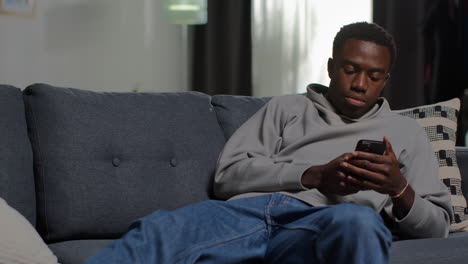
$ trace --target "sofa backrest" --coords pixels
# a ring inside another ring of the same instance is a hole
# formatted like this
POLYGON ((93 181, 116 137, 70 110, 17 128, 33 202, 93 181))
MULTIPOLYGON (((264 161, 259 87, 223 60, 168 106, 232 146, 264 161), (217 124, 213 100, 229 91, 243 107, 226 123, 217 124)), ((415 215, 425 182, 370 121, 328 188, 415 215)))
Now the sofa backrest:
MULTIPOLYGON (((0 196, 21 213, 39 230, 47 242, 92 238, 115 238, 125 232, 130 222, 157 209, 172 209, 202 200, 211 198, 211 185, 217 157, 225 142, 235 130, 270 99, 242 96, 217 95, 212 97, 196 92, 168 93, 101 93, 39 84, 30 86, 21 95, 21 90, 12 86, 0 85, 0 124, 2 128, 0 139, 0 196), (34 174, 33 169, 33 153, 34 149, 34 174)), ((457 159, 463 179, 463 193, 468 198, 468 147, 457 148, 457 159)))
POLYGON ((96 238, 116 238, 126 231, 130 222, 157 209, 171 209, 210 198, 212 179, 218 155, 225 142, 208 95, 196 92, 170 93, 101 93, 68 88, 61 88, 37 83, 25 89, 24 96, 27 117, 34 156, 34 170, 37 186, 38 230, 47 242, 77 239, 96 238))
POLYGON ((212 103, 215 109, 218 121, 223 130, 226 140, 227 141, 236 130, 272 98, 270 97, 259 97, 243 96, 221 95, 214 95, 212 99, 212 103))
POLYGON ((32 166, 32 153, 27 131, 24 108, 21 90, 15 87, 4 85, 0 85, 0 181, 0 197, 7 201, 8 204, 17 210, 28 219, 34 227, 36 223, 36 211, 35 188, 34 178, 32 166))
POLYGON ((457 147, 456 152, 458 164, 462 178, 462 191, 464 195, 468 202, 468 147, 457 147))

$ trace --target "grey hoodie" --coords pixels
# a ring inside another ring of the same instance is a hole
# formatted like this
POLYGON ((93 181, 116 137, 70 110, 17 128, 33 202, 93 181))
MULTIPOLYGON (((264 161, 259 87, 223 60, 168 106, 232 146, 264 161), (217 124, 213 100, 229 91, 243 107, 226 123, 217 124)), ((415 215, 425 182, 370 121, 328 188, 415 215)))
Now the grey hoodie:
POLYGON ((341 203, 352 203, 368 206, 378 212, 384 210, 396 223, 403 234, 413 237, 444 237, 448 235, 449 224, 453 215, 450 197, 447 189, 439 179, 437 161, 423 129, 413 119, 391 112, 387 101, 383 98, 379 98, 378 103, 362 117, 353 119, 338 115, 325 96, 327 88, 319 85, 308 86, 307 96, 299 95, 289 95, 274 97, 238 129, 227 142, 218 160, 214 186, 215 196, 224 199, 235 199, 278 192, 294 197, 313 206, 323 206, 341 203), (384 136, 388 137, 399 161, 402 165, 401 172, 415 191, 416 195, 414 203, 408 214, 402 219, 398 219, 392 215, 392 202, 389 196, 372 191, 364 191, 344 196, 323 194, 316 189, 307 189, 301 183, 302 174, 311 166, 325 164, 347 152, 352 152, 360 139, 382 140, 384 136))

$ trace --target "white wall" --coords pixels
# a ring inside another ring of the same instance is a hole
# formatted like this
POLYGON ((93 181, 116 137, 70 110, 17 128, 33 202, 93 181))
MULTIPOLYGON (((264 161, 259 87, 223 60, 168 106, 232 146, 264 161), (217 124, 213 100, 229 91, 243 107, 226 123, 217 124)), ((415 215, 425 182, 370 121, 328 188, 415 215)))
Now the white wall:
POLYGON ((181 77, 182 66, 181 57, 181 26, 168 24, 162 13, 162 0, 38 0, 38 6, 35 17, 29 18, 0 15, 0 83, 14 85, 20 88, 39 82, 55 85, 99 91, 131 91, 135 89, 142 91, 180 91, 185 89, 181 77))

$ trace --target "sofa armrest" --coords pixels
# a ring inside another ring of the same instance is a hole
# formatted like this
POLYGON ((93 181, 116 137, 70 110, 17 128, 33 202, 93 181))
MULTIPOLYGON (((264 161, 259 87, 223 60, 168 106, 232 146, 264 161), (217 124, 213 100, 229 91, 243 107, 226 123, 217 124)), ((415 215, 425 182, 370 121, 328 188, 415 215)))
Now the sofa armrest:
POLYGON ((466 199, 468 200, 468 147, 456 147, 457 162, 459 167, 462 179, 462 191, 466 199))

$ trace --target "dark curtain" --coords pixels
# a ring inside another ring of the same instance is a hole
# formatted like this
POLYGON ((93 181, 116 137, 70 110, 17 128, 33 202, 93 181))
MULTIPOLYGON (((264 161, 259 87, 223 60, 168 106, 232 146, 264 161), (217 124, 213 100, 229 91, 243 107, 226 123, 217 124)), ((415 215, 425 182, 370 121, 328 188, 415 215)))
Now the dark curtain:
POLYGON ((422 23, 424 15, 424 0, 414 0, 408 1, 404 0, 374 0, 373 21, 387 29, 394 37, 397 47, 397 59, 391 73, 391 77, 382 95, 387 98, 392 108, 396 110, 424 104, 426 102, 424 90, 424 55, 422 27, 422 23))
POLYGON ((462 26, 462 9, 456 6, 455 0, 430 0, 427 4, 423 30, 425 47, 425 82, 426 100, 429 102, 434 102, 451 99, 455 97, 462 98, 464 86, 462 82, 463 74, 463 65, 462 26))
MULTIPOLYGON (((399 54, 388 85, 383 94, 390 102, 392 109, 401 109, 419 105, 435 103, 457 97, 462 99, 464 90, 467 86, 463 76, 463 26, 462 4, 467 0, 460 0, 458 6, 455 0, 374 0, 374 21, 386 28, 394 35, 399 54)), ((457 144, 463 144, 462 136, 463 132, 459 129, 457 144)), ((464 127, 462 118, 459 118, 459 128, 464 127)))
MULTIPOLYGON (((464 55, 463 58, 463 76, 461 81, 465 92, 468 88, 468 0, 460 0, 461 5, 462 29, 462 47, 464 55)), ((458 140, 459 145, 467 146, 468 144, 467 140, 465 139, 468 135, 468 93, 464 92, 462 103, 462 107, 461 114, 459 117, 459 121, 458 140)))
POLYGON ((190 26, 190 32, 192 40, 191 59, 191 82, 192 90, 199 91, 211 95, 217 94, 248 95, 252 95, 251 22, 251 0, 208 0, 208 23, 204 25, 190 26))
POLYGON ((374 0, 374 21, 388 29, 394 35, 397 45, 399 54, 393 71, 391 80, 384 94, 391 102, 392 108, 399 109, 419 105, 432 103, 457 97, 461 98, 463 91, 463 87, 461 79, 463 75, 462 59, 463 55, 462 40, 462 8, 456 5, 454 0, 374 0))
POLYGON ((462 41, 462 45, 464 53, 464 74, 463 82, 465 86, 465 88, 468 88, 468 0, 462 0, 461 5, 462 15, 462 24, 463 32, 462 41))

